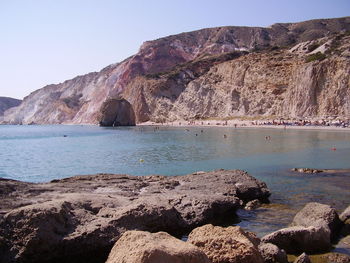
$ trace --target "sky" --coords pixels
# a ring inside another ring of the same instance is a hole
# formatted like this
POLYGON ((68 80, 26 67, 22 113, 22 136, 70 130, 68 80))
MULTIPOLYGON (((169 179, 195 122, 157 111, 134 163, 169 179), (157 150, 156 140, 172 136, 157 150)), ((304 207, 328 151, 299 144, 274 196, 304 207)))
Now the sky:
POLYGON ((136 53, 143 42, 174 34, 210 27, 225 26, 261 26, 265 27, 278 22, 297 22, 312 19, 350 16, 350 0, 215 0, 105 0, 0 0, 0 96, 7 96, 21 99, 33 91, 50 84, 59 83, 71 78, 94 71, 98 71, 110 64, 118 62, 136 53))

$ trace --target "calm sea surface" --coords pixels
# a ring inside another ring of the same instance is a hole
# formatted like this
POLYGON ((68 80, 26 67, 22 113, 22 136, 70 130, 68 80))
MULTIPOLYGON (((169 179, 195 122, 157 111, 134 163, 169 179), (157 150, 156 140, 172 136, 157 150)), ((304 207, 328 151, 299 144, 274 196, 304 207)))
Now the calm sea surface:
POLYGON ((170 128, 160 127, 159 131, 151 127, 113 128, 104 128, 93 126, 2 126, 0 128, 0 177, 33 182, 46 182, 54 179, 84 174, 105 173, 125 173, 135 175, 162 174, 167 175, 178 175, 191 173, 195 171, 207 171, 220 168, 231 169, 242 169, 267 183, 272 193, 271 199, 272 204, 249 213, 241 211, 242 226, 257 232, 261 235, 287 225, 297 210, 309 201, 316 201, 333 205, 340 211, 350 204, 350 174, 326 175, 301 175, 289 171, 294 167, 305 167, 335 169, 350 168, 350 131, 256 129, 212 128, 189 128, 189 132, 182 128, 170 128), (266 140, 264 136, 270 136, 271 140, 266 140), (336 151, 331 150, 335 146, 336 151))

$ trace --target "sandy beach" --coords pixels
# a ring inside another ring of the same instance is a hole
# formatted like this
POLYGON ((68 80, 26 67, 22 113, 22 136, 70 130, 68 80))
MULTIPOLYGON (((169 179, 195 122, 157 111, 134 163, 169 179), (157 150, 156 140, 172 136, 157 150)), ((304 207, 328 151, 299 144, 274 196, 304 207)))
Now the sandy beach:
POLYGON ((341 122, 329 121, 324 125, 318 124, 314 124, 318 120, 312 120, 310 124, 306 121, 285 121, 285 124, 279 121, 271 120, 242 120, 237 119, 233 120, 207 120, 185 121, 187 120, 160 123, 150 121, 137 124, 137 126, 155 126, 178 127, 186 127, 184 128, 193 127, 222 127, 243 128, 247 128, 286 129, 319 130, 331 130, 346 131, 350 131, 350 126, 346 125, 340 125, 341 122))

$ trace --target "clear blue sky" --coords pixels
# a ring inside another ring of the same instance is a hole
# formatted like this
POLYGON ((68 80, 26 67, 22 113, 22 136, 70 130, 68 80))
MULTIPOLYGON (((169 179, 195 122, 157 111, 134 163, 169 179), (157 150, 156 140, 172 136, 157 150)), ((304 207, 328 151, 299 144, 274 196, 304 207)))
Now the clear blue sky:
POLYGON ((57 83, 93 71, 97 71, 110 64, 120 61, 137 52, 142 42, 173 34, 209 27, 232 25, 257 26, 268 26, 277 22, 294 22, 319 18, 341 17, 350 15, 350 0, 219 0, 215 1, 211 0, 113 0, 7 0, 0 0, 0 96, 8 96, 18 98, 22 98, 31 92, 48 84, 57 83))

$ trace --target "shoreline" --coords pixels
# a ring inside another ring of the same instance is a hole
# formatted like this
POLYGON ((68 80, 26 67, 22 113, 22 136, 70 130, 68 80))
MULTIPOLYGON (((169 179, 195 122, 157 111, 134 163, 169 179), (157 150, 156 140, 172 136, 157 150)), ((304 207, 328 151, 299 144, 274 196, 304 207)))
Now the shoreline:
POLYGON ((342 131, 350 132, 350 127, 337 126, 333 125, 312 125, 308 124, 304 125, 278 124, 280 123, 272 124, 264 124, 268 122, 273 123, 273 121, 269 120, 264 121, 236 120, 202 120, 196 121, 177 121, 160 123, 156 122, 149 121, 137 124, 136 126, 158 126, 167 127, 182 127, 187 128, 192 127, 196 128, 203 127, 217 127, 240 128, 246 128, 261 129, 259 128, 268 129, 278 129, 291 130, 289 129, 298 130, 319 130, 342 131))
MULTIPOLYGON (((218 127, 260 129, 260 128, 264 129, 305 130, 320 130, 339 131, 343 131, 350 132, 350 122, 343 125, 339 123, 329 122, 330 125, 312 124, 319 121, 317 120, 308 121, 304 120, 300 120, 297 125, 289 120, 285 125, 280 120, 278 121, 268 119, 264 120, 242 120, 238 119, 230 120, 218 119, 216 120, 200 120, 192 121, 180 120, 169 122, 159 122, 149 121, 140 123, 136 123, 135 127, 146 126, 169 127, 181 127, 188 128, 192 127, 196 128, 205 127, 218 127)), ((79 123, 41 124, 12 124, 0 123, 0 126, 37 126, 54 125, 61 126, 59 125, 68 126, 94 126, 103 127, 99 125, 92 123, 79 123)), ((132 126, 110 126, 113 127, 134 127, 132 126)))

